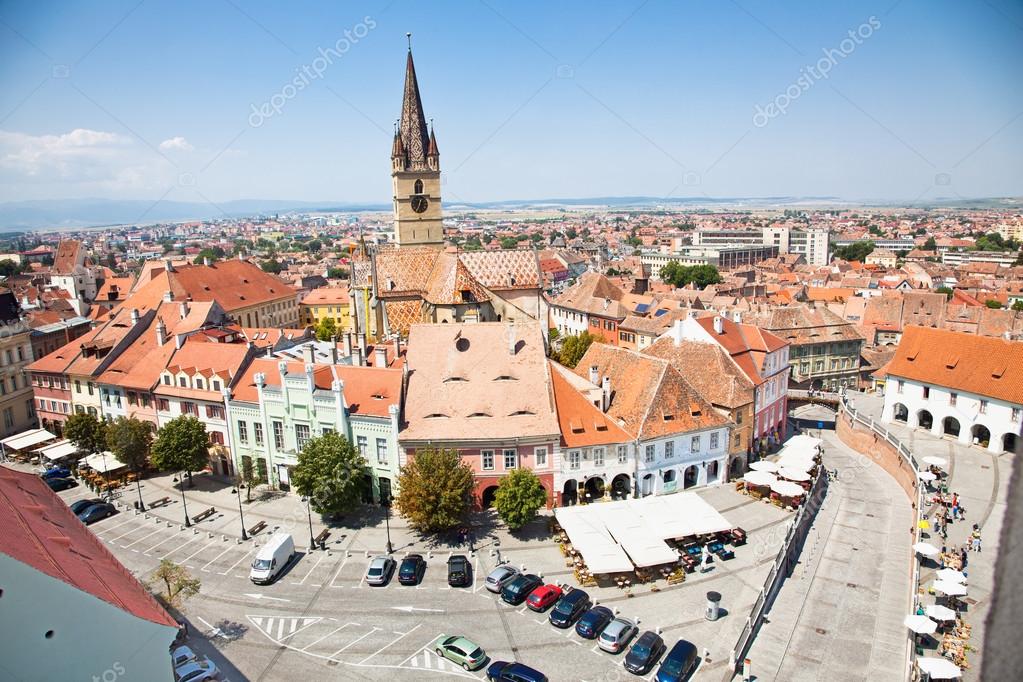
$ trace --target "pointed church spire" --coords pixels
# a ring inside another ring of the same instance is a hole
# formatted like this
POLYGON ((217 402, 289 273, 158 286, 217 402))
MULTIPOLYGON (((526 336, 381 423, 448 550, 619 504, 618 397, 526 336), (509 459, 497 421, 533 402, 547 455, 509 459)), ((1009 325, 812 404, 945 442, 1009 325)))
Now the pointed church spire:
POLYGON ((402 145, 407 155, 407 165, 410 170, 427 168, 426 154, 429 147, 430 137, 424 113, 411 50, 410 33, 408 33, 409 47, 407 58, 406 74, 399 130, 402 145))

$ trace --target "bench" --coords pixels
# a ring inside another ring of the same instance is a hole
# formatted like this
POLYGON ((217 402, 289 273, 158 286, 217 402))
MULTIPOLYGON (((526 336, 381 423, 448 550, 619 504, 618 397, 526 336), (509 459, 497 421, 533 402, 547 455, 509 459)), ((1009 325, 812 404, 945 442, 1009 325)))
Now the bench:
POLYGON ((215 514, 216 514, 216 509, 212 507, 203 511, 196 515, 192 519, 194 523, 198 523, 215 514))
POLYGON ((249 529, 248 528, 248 533, 250 536, 258 533, 265 529, 267 525, 267 521, 259 521, 259 522, 249 529))
POLYGON ((166 506, 170 503, 171 499, 170 497, 164 497, 160 499, 150 503, 150 508, 166 506))
POLYGON ((325 547, 325 542, 330 535, 329 529, 323 529, 314 539, 314 547, 318 545, 322 551, 325 547))

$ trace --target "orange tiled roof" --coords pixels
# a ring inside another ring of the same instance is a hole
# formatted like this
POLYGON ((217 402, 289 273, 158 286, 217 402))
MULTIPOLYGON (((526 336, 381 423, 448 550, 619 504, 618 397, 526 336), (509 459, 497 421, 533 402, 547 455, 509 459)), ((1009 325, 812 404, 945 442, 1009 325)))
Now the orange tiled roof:
POLYGON ((304 305, 348 305, 350 301, 348 290, 344 287, 320 287, 309 292, 300 302, 304 305))
POLYGON ((561 434, 561 442, 564 447, 572 448, 614 444, 628 442, 632 438, 610 418, 591 402, 571 383, 571 379, 581 380, 575 374, 568 375, 571 371, 551 361, 550 366, 552 384, 561 434))

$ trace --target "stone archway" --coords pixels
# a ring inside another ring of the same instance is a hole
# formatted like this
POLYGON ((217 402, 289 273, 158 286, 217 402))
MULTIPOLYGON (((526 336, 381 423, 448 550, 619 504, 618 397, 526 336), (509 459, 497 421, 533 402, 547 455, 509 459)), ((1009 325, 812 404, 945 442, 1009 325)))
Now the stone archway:
POLYGON ((960 433, 961 427, 959 421, 954 417, 949 416, 944 418, 942 421, 942 434, 948 436, 958 437, 960 433))
POLYGON ((561 499, 562 506, 568 506, 576 504, 578 500, 578 482, 574 479, 568 479, 564 484, 561 499))
POLYGON ((624 473, 615 476, 611 483, 611 493, 612 499, 627 499, 631 493, 631 480, 629 475, 624 473))
POLYGON ((495 485, 486 487, 484 490, 481 497, 481 509, 490 509, 493 505, 498 487, 495 485))
POLYGON ((706 469, 706 480, 707 484, 717 483, 719 478, 719 462, 715 460, 708 463, 706 469))
POLYGON ((698 481, 698 469, 696 465, 691 465, 685 469, 683 479, 683 489, 687 489, 696 486, 698 481))
POLYGON ((745 465, 742 456, 736 456, 731 461, 729 467, 729 475, 732 480, 741 478, 745 472, 745 465))
POLYGON ((909 413, 908 408, 904 404, 896 403, 893 409, 893 421, 904 423, 908 423, 909 413))
POLYGON ((596 501, 603 498, 605 485, 602 477, 598 476, 594 476, 587 479, 584 484, 584 491, 587 501, 596 501))
POLYGON ((919 427, 924 429, 929 430, 933 427, 933 416, 928 410, 920 410, 917 414, 917 423, 919 427))
POLYGON ((1012 453, 1017 453, 1018 438, 1017 434, 1009 432, 1002 435, 1002 446, 1003 452, 1012 453))
POLYGON ((975 424, 971 429, 971 443, 979 445, 986 448, 989 446, 991 439, 991 434, 989 429, 982 424, 975 424))

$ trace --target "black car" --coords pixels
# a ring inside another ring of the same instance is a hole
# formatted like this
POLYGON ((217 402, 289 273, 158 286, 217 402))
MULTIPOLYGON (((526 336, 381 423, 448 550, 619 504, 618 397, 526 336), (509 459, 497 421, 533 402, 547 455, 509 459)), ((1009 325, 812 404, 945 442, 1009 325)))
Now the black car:
POLYGON ((657 662, 666 649, 663 639, 653 631, 645 631, 638 638, 626 656, 624 666, 628 671, 638 675, 643 675, 657 662))
POLYGON ((70 510, 77 516, 90 507, 104 502, 103 500, 96 498, 91 499, 85 499, 76 501, 69 506, 70 510))
POLYGON ((487 669, 487 679, 493 682, 549 682, 546 675, 528 666, 517 662, 495 661, 487 669))
POLYGON ((418 554, 410 554, 403 559, 400 565, 398 573, 399 583, 403 585, 415 585, 422 579, 426 566, 426 562, 422 556, 418 554))
POLYGON ((663 660, 654 679, 658 682, 680 682, 688 678, 696 668, 698 657, 696 646, 687 640, 679 640, 668 653, 663 660))
POLYGON ((560 628, 568 628, 587 610, 592 606, 591 600, 586 592, 580 589, 575 589, 564 596, 556 603, 549 616, 549 622, 553 625, 560 628))
POLYGON ((543 584, 543 580, 539 577, 533 574, 522 574, 503 587, 501 594, 502 600, 509 604, 516 605, 521 604, 529 595, 532 591, 543 584))
POLYGON ((462 587, 472 585, 472 568, 466 555, 453 555, 447 560, 448 570, 448 584, 453 587, 462 587))
POLYGON ((44 480, 49 487, 54 491, 63 491, 77 486, 79 484, 74 479, 68 478, 46 478, 44 480))
POLYGON ((78 514, 78 518, 87 525, 92 523, 109 517, 117 513, 116 508, 112 504, 101 502, 102 503, 90 506, 82 512, 78 514))
POLYGON ((602 606, 596 606, 587 611, 579 620, 575 627, 576 633, 582 637, 589 639, 595 639, 600 633, 614 618, 614 613, 609 608, 602 606))

